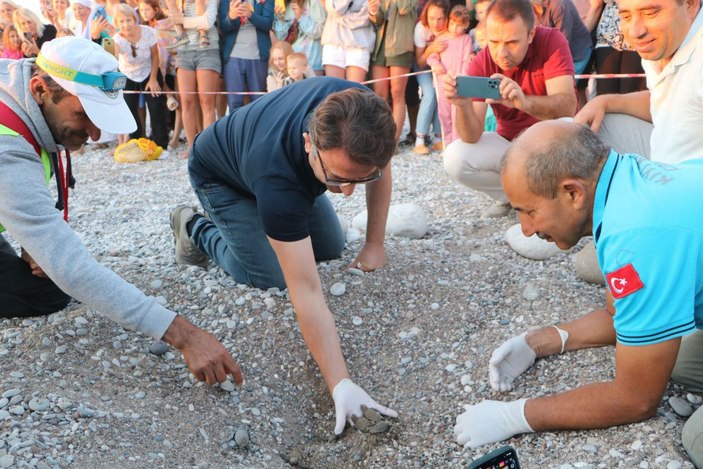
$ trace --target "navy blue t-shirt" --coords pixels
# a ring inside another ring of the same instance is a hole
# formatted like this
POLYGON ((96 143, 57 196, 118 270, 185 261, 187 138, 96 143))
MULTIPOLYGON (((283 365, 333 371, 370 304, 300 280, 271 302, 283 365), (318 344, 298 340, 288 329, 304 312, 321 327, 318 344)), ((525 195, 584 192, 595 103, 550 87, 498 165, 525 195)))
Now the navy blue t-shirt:
POLYGON ((303 133, 307 131, 310 116, 321 101, 330 94, 352 87, 365 88, 361 85, 344 80, 326 77, 316 77, 297 82, 261 97, 221 119, 203 131, 195 140, 189 163, 190 176, 195 188, 208 183, 216 183, 226 185, 243 196, 256 200, 264 230, 269 237, 281 241, 298 241, 309 236, 308 217, 315 198, 325 192, 326 188, 314 175, 304 148, 303 133))

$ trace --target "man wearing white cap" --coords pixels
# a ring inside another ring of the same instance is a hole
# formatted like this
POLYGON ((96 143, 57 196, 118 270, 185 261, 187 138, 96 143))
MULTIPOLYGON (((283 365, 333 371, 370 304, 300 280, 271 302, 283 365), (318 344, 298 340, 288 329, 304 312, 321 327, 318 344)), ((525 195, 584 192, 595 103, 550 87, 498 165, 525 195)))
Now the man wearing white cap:
POLYGON ((123 99, 124 75, 118 72, 116 59, 96 44, 79 38, 65 37, 45 43, 37 59, 13 61, 0 60, 0 223, 22 247, 22 257, 18 256, 4 238, 0 236, 0 317, 45 315, 64 307, 72 297, 129 329, 136 330, 165 341, 180 350, 196 378, 211 384, 224 381, 230 373, 238 385, 243 381, 241 370, 230 354, 215 337, 165 308, 95 260, 66 222, 68 187, 72 182, 68 152, 79 148, 90 137, 97 141, 102 131, 121 134, 133 132, 136 125, 123 99), (59 203, 47 184, 51 174, 55 175, 59 203), (66 161, 60 155, 65 151, 66 161))

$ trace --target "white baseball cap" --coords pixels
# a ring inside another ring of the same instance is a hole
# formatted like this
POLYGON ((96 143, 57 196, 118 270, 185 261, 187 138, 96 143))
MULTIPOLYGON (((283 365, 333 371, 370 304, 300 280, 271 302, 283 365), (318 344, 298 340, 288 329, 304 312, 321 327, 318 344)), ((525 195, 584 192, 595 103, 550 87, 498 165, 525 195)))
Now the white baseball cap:
POLYGON ((122 91, 127 77, 117 72, 118 62, 114 56, 92 41, 74 36, 67 36, 45 42, 37 59, 37 65, 46 72, 65 90, 79 99, 86 113, 94 125, 101 130, 116 134, 129 134, 137 129, 136 123, 124 100, 122 91))

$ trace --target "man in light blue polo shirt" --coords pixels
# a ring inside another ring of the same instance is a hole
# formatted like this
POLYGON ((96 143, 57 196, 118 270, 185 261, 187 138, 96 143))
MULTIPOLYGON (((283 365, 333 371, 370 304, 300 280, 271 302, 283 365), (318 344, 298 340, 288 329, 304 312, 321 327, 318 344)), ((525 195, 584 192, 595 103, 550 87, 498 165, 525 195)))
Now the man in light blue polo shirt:
MULTIPOLYGON (((493 352, 489 364, 489 382, 496 391, 510 391, 516 378, 531 366, 537 357, 590 347, 616 345, 616 379, 610 382, 594 383, 566 392, 544 397, 507 402, 486 401, 470 406, 457 419, 455 434, 460 444, 475 447, 509 438, 515 434, 535 431, 600 428, 640 421, 654 416, 671 376, 694 389, 703 389, 703 356, 694 367, 680 367, 677 360, 683 337, 703 326, 703 205, 690 203, 703 197, 703 160, 693 160, 677 165, 655 163, 636 155, 621 155, 605 146, 591 130, 577 124, 546 120, 534 125, 513 143, 503 158, 501 180, 511 204, 519 214, 523 232, 527 237, 535 234, 563 249, 571 248, 584 236, 594 236, 599 261, 613 302, 606 308, 589 313, 571 322, 542 328, 510 339, 493 352)), ((700 443, 689 441, 685 431, 684 444, 694 462, 699 466, 703 460, 700 443)))

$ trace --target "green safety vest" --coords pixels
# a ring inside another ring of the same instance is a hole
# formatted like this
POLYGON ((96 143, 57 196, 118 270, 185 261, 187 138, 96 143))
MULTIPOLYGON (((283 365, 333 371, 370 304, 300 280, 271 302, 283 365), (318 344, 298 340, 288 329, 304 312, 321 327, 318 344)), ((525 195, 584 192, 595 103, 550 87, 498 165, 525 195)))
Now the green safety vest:
MULTIPOLYGON (((49 156, 45 149, 41 148, 41 159, 44 167, 45 179, 48 186, 51 178, 51 161, 49 156)), ((9 128, 4 125, 0 124, 0 135, 7 135, 21 137, 19 133, 9 128)), ((0 223, 0 233, 6 230, 0 223)))

